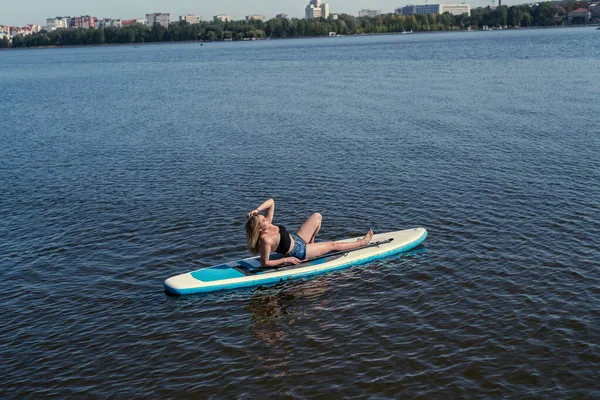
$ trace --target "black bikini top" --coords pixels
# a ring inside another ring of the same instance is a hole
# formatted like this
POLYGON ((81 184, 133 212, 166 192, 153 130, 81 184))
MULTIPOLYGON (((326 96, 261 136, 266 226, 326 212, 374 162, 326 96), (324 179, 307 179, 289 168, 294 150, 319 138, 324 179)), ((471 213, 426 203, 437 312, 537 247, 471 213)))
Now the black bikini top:
POLYGON ((276 250, 276 252, 284 255, 287 254, 290 248, 291 244, 291 238, 284 225, 277 225, 280 231, 280 241, 278 246, 276 250))

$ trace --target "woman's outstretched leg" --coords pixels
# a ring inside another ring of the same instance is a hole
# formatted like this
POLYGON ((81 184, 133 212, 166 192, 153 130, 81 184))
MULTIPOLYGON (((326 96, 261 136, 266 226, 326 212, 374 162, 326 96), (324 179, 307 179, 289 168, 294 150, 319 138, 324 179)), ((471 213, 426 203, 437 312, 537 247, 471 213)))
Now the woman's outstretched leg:
POLYGON ((320 229, 322 221, 322 217, 320 213, 313 213, 304 223, 298 230, 297 233, 305 242, 307 244, 314 243, 316 235, 317 235, 320 229))
POLYGON ((373 231, 369 230, 365 236, 361 240, 354 242, 336 242, 332 241, 328 242, 312 243, 307 243, 306 248, 306 257, 309 258, 317 257, 334 251, 346 251, 353 250, 366 245, 370 242, 373 236, 373 231))

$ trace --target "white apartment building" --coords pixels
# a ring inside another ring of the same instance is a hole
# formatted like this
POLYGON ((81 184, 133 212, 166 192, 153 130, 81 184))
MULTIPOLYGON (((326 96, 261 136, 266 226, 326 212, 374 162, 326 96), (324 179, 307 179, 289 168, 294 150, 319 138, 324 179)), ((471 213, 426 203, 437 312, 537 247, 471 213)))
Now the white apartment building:
POLYGON ((440 14, 447 12, 453 15, 457 15, 466 14, 469 16, 471 15, 471 5, 469 4, 441 4, 440 7, 440 14))
POLYGON ((42 29, 40 25, 34 24, 28 24, 27 23, 26 28, 32 29, 30 30, 34 33, 39 33, 41 30, 42 29))
POLYGON ((324 18, 329 18, 329 3, 322 3, 321 0, 310 0, 310 3, 306 6, 305 11, 305 19, 324 18))
POLYGON ((151 26, 155 25, 153 24, 158 24, 165 27, 168 27, 170 22, 170 14, 168 13, 154 13, 150 14, 146 14, 146 25, 151 26))
POLYGON ((46 30, 51 31, 59 29, 65 29, 69 28, 70 21, 70 17, 58 17, 54 18, 50 18, 46 19, 46 30))
POLYGON ((104 18, 103 19, 99 19, 97 24, 98 28, 118 27, 118 28, 122 27, 122 23, 120 19, 104 18))
POLYGON ((183 15, 179 16, 179 20, 180 22, 185 21, 189 23, 190 24, 199 24, 202 20, 201 16, 199 15, 193 15, 189 14, 187 15, 183 15))
POLYGON ((228 22, 232 21, 232 17, 230 15, 222 14, 218 14, 213 17, 214 20, 216 20, 224 22, 228 22))
POLYGON ((424 4, 422 5, 408 5, 401 8, 397 8, 395 11, 396 13, 404 15, 419 14, 442 14, 446 12, 455 15, 467 14, 469 17, 471 14, 471 4, 424 4))
POLYGON ((379 16, 377 15, 381 15, 381 10, 377 10, 363 9, 364 10, 360 10, 358 16, 361 17, 366 17, 373 18, 379 16))
POLYGON ((246 21, 250 21, 254 20, 256 21, 260 20, 263 21, 265 20, 265 16, 256 14, 254 15, 249 15, 245 17, 246 21))

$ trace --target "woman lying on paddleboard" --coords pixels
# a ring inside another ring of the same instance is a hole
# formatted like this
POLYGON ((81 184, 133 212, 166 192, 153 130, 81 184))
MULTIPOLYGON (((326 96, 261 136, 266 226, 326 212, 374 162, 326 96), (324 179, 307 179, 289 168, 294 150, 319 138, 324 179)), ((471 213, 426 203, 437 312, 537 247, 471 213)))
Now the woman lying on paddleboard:
POLYGON ((315 238, 321 226, 322 216, 318 213, 313 213, 295 233, 290 234, 283 225, 273 225, 274 207, 274 199, 268 199, 257 208, 248 213, 248 220, 246 224, 246 232, 248 248, 254 254, 260 254, 261 263, 263 267, 274 267, 289 263, 298 264, 306 259, 320 256, 333 251, 341 251, 352 250, 367 245, 373 237, 372 229, 360 240, 355 242, 325 242, 315 243, 315 238), (275 252, 287 256, 283 259, 270 260, 270 252, 275 252), (261 215, 260 211, 267 211, 265 216, 261 215))

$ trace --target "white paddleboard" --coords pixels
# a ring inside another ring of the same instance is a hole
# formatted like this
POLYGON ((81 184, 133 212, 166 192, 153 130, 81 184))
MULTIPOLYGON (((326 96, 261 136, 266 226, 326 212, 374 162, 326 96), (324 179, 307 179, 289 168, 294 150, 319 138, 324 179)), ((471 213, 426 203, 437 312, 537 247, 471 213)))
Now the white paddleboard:
MULTIPOLYGON (((172 277, 164 281, 164 289, 168 294, 177 295, 184 295, 264 285, 270 285, 289 280, 308 277, 368 262, 412 249, 424 241, 427 235, 427 231, 423 227, 399 231, 375 234, 369 245, 359 249, 346 252, 338 252, 299 264, 272 268, 261 268, 259 257, 254 257, 205 268, 172 277)), ((355 241, 361 238, 351 238, 342 241, 355 241)), ((283 257, 273 253, 272 258, 283 257)))

